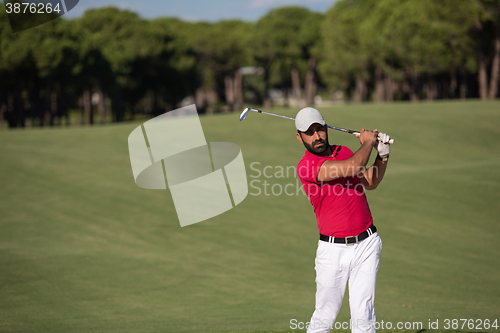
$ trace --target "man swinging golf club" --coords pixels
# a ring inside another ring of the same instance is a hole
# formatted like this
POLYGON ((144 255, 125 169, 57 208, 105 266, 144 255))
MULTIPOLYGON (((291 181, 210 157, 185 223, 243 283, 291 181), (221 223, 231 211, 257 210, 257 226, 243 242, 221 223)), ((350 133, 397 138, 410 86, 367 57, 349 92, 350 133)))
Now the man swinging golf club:
POLYGON ((358 135, 361 146, 354 154, 347 146, 331 145, 328 140, 328 129, 322 116, 316 109, 308 107, 299 111, 295 119, 297 138, 307 149, 304 155, 298 164, 297 172, 304 189, 314 209, 320 234, 315 262, 317 291, 315 308, 307 333, 329 332, 339 312, 344 295, 347 281, 349 281, 349 298, 352 333, 375 332, 375 313, 374 304, 376 280, 382 243, 375 228, 364 190, 374 190, 381 181, 385 173, 390 152, 389 135, 362 129, 358 135), (366 168, 372 149, 376 149, 378 153, 374 165, 366 168))

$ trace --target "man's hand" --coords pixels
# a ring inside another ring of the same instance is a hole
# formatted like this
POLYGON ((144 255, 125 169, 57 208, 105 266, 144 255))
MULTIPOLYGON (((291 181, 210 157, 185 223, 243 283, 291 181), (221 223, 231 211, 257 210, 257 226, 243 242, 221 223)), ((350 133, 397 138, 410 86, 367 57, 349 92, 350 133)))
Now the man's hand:
POLYGON ((378 133, 375 129, 375 131, 370 131, 366 130, 363 128, 362 130, 361 128, 360 134, 356 134, 360 141, 361 146, 362 145, 366 143, 371 143, 371 147, 375 145, 377 141, 377 137, 378 133))
POLYGON ((383 133, 379 133, 378 136, 378 140, 375 145, 375 149, 378 151, 378 155, 382 157, 384 157, 390 154, 390 146, 389 142, 390 138, 388 134, 383 133))

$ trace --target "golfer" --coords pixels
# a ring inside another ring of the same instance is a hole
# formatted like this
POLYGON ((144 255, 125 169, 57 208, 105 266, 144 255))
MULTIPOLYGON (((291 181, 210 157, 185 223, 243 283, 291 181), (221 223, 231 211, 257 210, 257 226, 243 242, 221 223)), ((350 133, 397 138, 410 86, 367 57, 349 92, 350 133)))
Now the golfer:
POLYGON ((375 332, 375 313, 374 304, 376 280, 382 243, 376 231, 364 190, 372 190, 376 188, 384 176, 390 151, 389 136, 385 134, 362 129, 358 136, 361 146, 355 153, 345 146, 329 144, 327 126, 321 114, 316 109, 308 107, 299 111, 295 120, 297 132, 296 137, 306 148, 305 154, 298 164, 297 172, 303 187, 314 209, 320 234, 315 263, 317 291, 315 308, 307 333, 328 332, 332 329, 341 306, 345 291, 347 281, 349 281, 349 299, 351 318, 351 328, 353 333, 375 332), (376 149, 378 154, 373 166, 366 168, 372 149, 376 149))

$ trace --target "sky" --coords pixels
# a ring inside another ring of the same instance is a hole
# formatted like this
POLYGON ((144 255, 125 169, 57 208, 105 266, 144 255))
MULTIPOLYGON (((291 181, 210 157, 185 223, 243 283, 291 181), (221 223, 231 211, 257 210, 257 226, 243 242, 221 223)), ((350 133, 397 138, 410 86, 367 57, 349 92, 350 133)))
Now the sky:
POLYGON ((190 21, 204 21, 213 22, 225 19, 238 19, 246 21, 256 21, 272 9, 278 7, 297 5, 308 8, 312 11, 325 13, 338 0, 223 0, 141 0, 80 0, 78 4, 75 8, 65 15, 66 18, 79 18, 87 9, 111 6, 129 10, 137 13, 142 17, 146 19, 151 19, 161 17, 177 17, 183 20, 190 21))

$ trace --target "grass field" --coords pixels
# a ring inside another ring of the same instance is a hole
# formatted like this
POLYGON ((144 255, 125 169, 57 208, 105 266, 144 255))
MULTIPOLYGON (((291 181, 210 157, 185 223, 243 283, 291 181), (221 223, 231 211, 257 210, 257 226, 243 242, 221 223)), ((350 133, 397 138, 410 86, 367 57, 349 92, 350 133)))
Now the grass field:
MULTIPOLYGON (((145 190, 134 185, 126 138, 139 123, 76 128, 0 131, 0 332, 233 332, 290 331, 290 320, 307 323, 313 311, 315 287, 314 259, 318 235, 312 208, 304 195, 295 193, 297 179, 294 174, 279 174, 280 169, 295 166, 305 150, 295 138, 294 122, 252 113, 242 124, 235 113, 200 118, 208 141, 230 141, 241 146, 249 182, 254 181, 247 198, 235 208, 209 220, 185 228, 180 227, 169 191, 145 190), (288 196, 278 190, 288 184, 288 196), (266 168, 268 178, 258 174, 266 168)), ((427 330, 429 321, 439 320, 439 329, 444 330, 444 319, 500 319, 500 144, 500 102, 476 102, 361 105, 321 109, 328 123, 352 129, 377 128, 395 138, 386 178, 368 197, 375 222, 383 241, 376 300, 377 322, 422 322, 427 330)), ((356 137, 330 130, 330 143, 349 145, 354 151, 359 146, 356 137)), ((349 321, 347 296, 337 321, 349 321)), ((297 110, 275 108, 275 112, 294 116, 297 110)))

